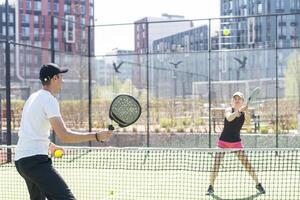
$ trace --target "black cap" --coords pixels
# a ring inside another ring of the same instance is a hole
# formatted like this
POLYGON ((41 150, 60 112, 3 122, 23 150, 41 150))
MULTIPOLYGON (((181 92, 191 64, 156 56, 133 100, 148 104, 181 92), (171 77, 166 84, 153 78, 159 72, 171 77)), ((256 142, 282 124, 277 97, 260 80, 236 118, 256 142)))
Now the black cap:
POLYGON ((51 79, 55 75, 62 73, 64 73, 68 72, 68 69, 59 67, 57 64, 53 63, 49 63, 42 65, 40 71, 40 75, 39 79, 43 82, 45 82, 51 79))

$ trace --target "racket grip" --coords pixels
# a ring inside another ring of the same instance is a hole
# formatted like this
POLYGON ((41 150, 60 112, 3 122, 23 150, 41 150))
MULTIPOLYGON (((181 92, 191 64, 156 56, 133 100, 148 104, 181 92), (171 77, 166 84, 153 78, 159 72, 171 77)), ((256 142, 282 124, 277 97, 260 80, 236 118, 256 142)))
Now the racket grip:
POLYGON ((108 130, 113 131, 115 128, 114 129, 113 125, 109 125, 108 128, 108 130))

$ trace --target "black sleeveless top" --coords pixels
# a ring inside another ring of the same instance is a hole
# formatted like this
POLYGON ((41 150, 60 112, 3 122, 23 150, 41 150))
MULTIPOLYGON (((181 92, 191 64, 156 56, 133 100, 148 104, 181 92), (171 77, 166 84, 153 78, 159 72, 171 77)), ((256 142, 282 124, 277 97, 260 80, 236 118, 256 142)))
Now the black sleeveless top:
MULTIPOLYGON (((220 137, 220 140, 227 142, 237 142, 241 141, 240 136, 240 131, 242 127, 245 120, 245 116, 243 112, 242 112, 240 116, 241 117, 236 117, 235 119, 230 122, 225 117, 224 122, 224 127, 220 137)), ((234 110, 232 107, 232 112, 233 114, 234 110)))

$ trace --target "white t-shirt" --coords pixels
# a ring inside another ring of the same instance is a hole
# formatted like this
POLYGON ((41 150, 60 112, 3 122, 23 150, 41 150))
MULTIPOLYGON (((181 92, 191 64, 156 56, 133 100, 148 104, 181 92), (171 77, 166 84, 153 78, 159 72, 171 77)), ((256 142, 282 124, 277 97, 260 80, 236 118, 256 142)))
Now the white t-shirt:
POLYGON ((56 98, 49 92, 42 89, 32 94, 26 102, 23 109, 20 128, 19 133, 19 138, 16 149, 15 156, 15 160, 19 160, 21 158, 27 157, 35 155, 48 155, 48 150, 50 142, 49 138, 50 134, 51 125, 49 119, 53 117, 60 117, 60 111, 58 102, 56 98))

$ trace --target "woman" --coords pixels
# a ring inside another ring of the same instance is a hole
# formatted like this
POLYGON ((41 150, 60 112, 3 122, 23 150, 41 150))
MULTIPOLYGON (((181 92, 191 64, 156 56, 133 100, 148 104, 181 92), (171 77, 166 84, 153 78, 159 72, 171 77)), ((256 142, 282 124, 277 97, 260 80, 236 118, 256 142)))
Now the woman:
MULTIPOLYGON (((232 97, 232 107, 227 108, 225 111, 224 128, 219 139, 217 146, 224 149, 228 148, 232 149, 236 148, 237 149, 244 149, 240 137, 240 131, 244 123, 245 119, 245 113, 247 110, 247 106, 244 105, 244 95, 240 92, 235 92, 232 97)), ((256 184, 256 189, 262 194, 266 193, 263 187, 259 182, 257 176, 248 159, 244 151, 240 150, 234 152, 237 157, 248 172, 256 184)), ((215 161, 214 163, 213 170, 210 176, 210 183, 209 187, 207 191, 207 195, 212 195, 214 192, 214 183, 218 174, 221 163, 225 155, 225 151, 220 153, 216 153, 215 161)))

